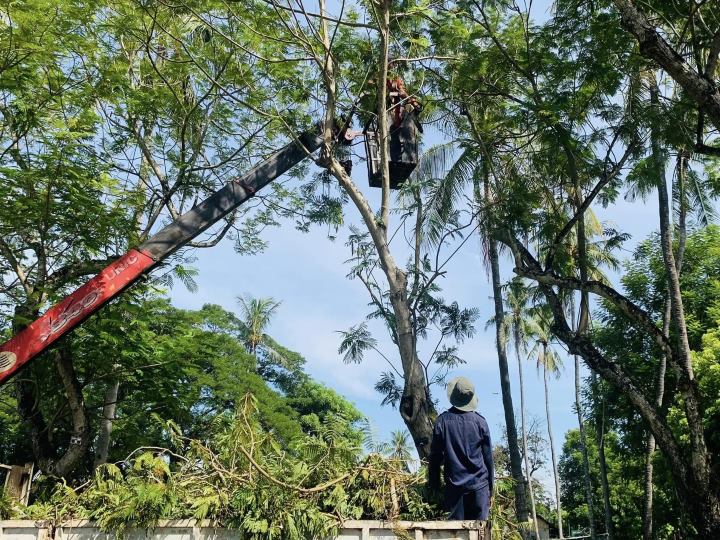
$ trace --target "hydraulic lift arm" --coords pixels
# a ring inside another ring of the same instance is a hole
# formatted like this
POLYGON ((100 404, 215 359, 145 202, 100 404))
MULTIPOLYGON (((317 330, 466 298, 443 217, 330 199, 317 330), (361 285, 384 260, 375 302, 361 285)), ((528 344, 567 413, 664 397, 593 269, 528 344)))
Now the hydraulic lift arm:
POLYGON ((8 341, 0 345, 0 387, 25 365, 82 322, 173 253, 249 199, 259 190, 300 162, 321 145, 323 139, 314 131, 308 131, 256 166, 243 176, 232 180, 195 207, 161 230, 138 247, 130 250, 21 331, 8 341))

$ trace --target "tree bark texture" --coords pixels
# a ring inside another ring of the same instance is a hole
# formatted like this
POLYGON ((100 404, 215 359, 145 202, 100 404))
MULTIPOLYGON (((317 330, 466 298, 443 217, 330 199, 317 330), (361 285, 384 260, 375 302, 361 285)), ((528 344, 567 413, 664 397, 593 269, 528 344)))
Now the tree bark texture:
POLYGON ((647 423, 658 445, 668 462, 680 505, 703 538, 720 538, 720 487, 717 480, 699 477, 692 467, 668 423, 665 411, 655 405, 655 399, 650 400, 636 384, 620 362, 605 356, 594 344, 589 336, 580 334, 571 329, 565 313, 565 304, 553 287, 557 287, 562 291, 587 289, 610 301, 626 315, 631 323, 648 332, 670 360, 679 378, 683 376, 679 363, 674 357, 674 352, 662 334, 662 329, 655 326, 649 315, 625 297, 607 285, 593 281, 583 284, 578 279, 558 276, 550 271, 543 270, 538 261, 508 230, 498 230, 498 237, 511 249, 515 262, 514 273, 536 281, 553 314, 552 333, 566 345, 570 354, 582 356, 590 368, 624 394, 647 423))
MULTIPOLYGON (((335 70, 330 48, 330 39, 326 28, 322 33, 325 50, 325 59, 323 63, 323 73, 327 94, 324 131, 325 144, 323 150, 322 163, 338 181, 358 210, 373 241, 381 268, 387 280, 389 288, 389 297, 395 319, 396 342, 401 360, 404 383, 399 407, 401 416, 412 437, 420 459, 428 459, 436 413, 430 396, 423 366, 417 355, 417 345, 411 307, 408 301, 408 285, 407 274, 398 267, 389 247, 387 235, 390 199, 387 108, 387 90, 386 83, 388 66, 390 3, 384 0, 377 5, 376 12, 381 40, 377 89, 378 140, 380 144, 381 170, 383 174, 382 189, 381 220, 378 221, 367 200, 331 152, 336 90, 335 70)), ((325 12, 323 2, 320 12, 325 12)))
MULTIPOLYGON (((643 520, 643 540, 651 540, 653 536, 653 506, 654 502, 653 479, 654 470, 653 459, 656 447, 655 439, 651 431, 649 431, 646 440, 645 472, 644 489, 643 520)), ((655 404, 659 409, 662 405, 664 396, 665 378, 667 367, 667 358, 665 354, 661 354, 656 375, 655 392, 655 404)), ((665 307, 663 317, 663 333, 669 336, 670 318, 671 318, 669 296, 669 290, 666 294, 665 307)))
MULTIPOLYGON (((653 536, 653 507, 654 503, 653 480, 654 469, 653 462, 653 456, 656 448, 656 444, 653 434, 649 431, 646 441, 645 473, 644 490, 643 521, 643 540, 651 540, 653 536)), ((678 155, 677 174, 679 207, 678 216, 678 242, 677 255, 675 260, 677 272, 681 272, 687 235, 686 222, 687 205, 685 190, 685 177, 687 162, 687 154, 681 150, 678 155)), ((656 378, 656 407, 661 407, 664 399, 665 381, 667 366, 667 355, 661 353, 656 378)), ((669 338, 671 316, 670 293, 669 286, 666 295, 663 317, 663 334, 669 338)))
POLYGON ((590 530, 590 536, 592 540, 596 540, 596 532, 594 520, 594 508, 592 492, 592 487, 589 469, 589 463, 582 408, 580 397, 581 393, 580 370, 580 364, 578 355, 574 355, 575 373, 575 406, 578 422, 580 438, 580 442, 583 464, 585 494, 586 502, 588 506, 588 515, 590 530))
MULTIPOLYGON (((57 445, 51 441, 51 428, 47 423, 40 407, 36 383, 32 379, 32 366, 26 375, 15 383, 15 388, 19 414, 29 432, 31 446, 35 460, 41 470, 48 475, 68 478, 84 458, 90 443, 90 429, 81 386, 77 378, 70 352, 64 347, 60 347, 50 353, 55 356, 55 363, 59 378, 67 400, 73 432, 66 450, 61 455, 57 456, 57 445)), ((17 333, 38 316, 39 308, 24 305, 16 306, 12 332, 17 333)))
POLYGON ((520 341, 517 332, 515 334, 515 349, 518 366, 519 381, 521 402, 520 406, 521 412, 521 430, 525 471, 527 479, 528 492, 530 497, 531 508, 531 512, 536 538, 540 538, 534 493, 529 463, 529 456, 527 440, 527 434, 525 416, 524 376, 520 351, 520 341))
MULTIPOLYGON (((561 503, 560 486, 554 440, 551 424, 551 416, 549 402, 548 375, 546 367, 543 365, 543 376, 546 414, 548 434, 550 446, 555 488, 556 504, 556 509, 558 516, 558 525, 559 539, 562 540, 564 536, 561 503)), ((547 349, 547 344, 543 344, 543 348, 547 349)))
MULTIPOLYGON (((651 148, 657 180, 661 245, 665 269, 667 277, 672 318, 677 336, 677 349, 681 367, 685 371, 679 385, 683 398, 691 444, 691 470, 697 477, 699 485, 709 488, 710 474, 710 459, 705 441, 697 387, 693 370, 678 269, 672 245, 672 228, 670 218, 670 206, 665 175, 665 169, 659 135, 656 124, 651 122, 651 148)), ((659 92, 654 75, 647 78, 649 84, 651 107, 659 110, 659 92)))
POLYGON ((104 397, 104 403, 98 438, 96 446, 94 464, 94 468, 107 463, 111 439, 111 435, 115 419, 115 415, 120 384, 119 379, 109 384, 104 397))
POLYGON ((518 441, 516 421, 514 412, 507 354, 507 339, 508 331, 504 313, 497 244, 495 239, 489 238, 489 248, 495 317, 496 343, 498 359, 503 406, 506 425, 511 472, 514 483, 515 505, 517 520, 522 523, 527 521, 527 508, 525 484, 522 468, 522 459, 518 441))
MULTIPOLYGON (((582 451, 585 480, 586 499, 588 507, 591 540, 596 540, 596 532, 594 518, 594 509, 586 437, 580 399, 580 378, 578 357, 575 355, 575 380, 576 406, 580 436, 580 442, 582 451)), ((576 223, 579 278, 582 284, 588 281, 588 262, 585 214, 583 211, 576 223)), ((576 214, 579 213, 582 205, 582 195, 575 160, 575 154, 566 142, 564 146, 566 155, 568 159, 570 176, 573 181, 573 195, 576 214)), ((580 308, 576 331, 581 335, 587 335, 590 323, 590 315, 589 294, 588 290, 580 290, 580 308)))
POLYGON ((614 531, 612 517, 612 511, 610 502, 607 465, 604 446, 605 420, 604 403, 600 403, 600 412, 596 412, 595 424, 596 434, 596 442, 598 449, 598 457, 603 500, 605 529, 607 536, 607 540, 613 540, 614 536, 614 531))
POLYGON ((635 37, 638 42, 640 53, 646 58, 654 61, 670 75, 696 103, 700 109, 706 113, 716 128, 720 130, 720 91, 711 74, 707 73, 699 73, 688 64, 683 56, 670 45, 650 22, 645 14, 636 7, 632 0, 613 0, 621 16, 621 25, 635 37))

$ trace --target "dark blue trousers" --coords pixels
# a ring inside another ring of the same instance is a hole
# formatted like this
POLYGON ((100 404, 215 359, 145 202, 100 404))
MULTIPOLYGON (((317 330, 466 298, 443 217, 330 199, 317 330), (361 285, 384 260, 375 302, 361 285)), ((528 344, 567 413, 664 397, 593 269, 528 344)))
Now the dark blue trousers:
POLYGON ((445 508, 450 514, 448 520, 487 520, 489 512, 489 501, 490 495, 488 486, 475 490, 469 491, 465 489, 447 485, 445 492, 445 508))

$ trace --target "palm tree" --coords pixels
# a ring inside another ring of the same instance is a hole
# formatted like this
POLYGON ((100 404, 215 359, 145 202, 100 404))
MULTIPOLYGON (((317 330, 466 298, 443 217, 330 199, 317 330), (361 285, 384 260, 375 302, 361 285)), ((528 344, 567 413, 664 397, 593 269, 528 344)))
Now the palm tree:
MULTIPOLYGON (((472 185, 474 203, 479 209, 492 207, 493 191, 491 184, 491 172, 489 164, 492 158, 490 146, 480 144, 476 139, 458 139, 452 142, 434 147, 424 153, 416 170, 413 174, 414 178, 423 180, 429 185, 431 191, 426 210, 424 238, 427 243, 439 242, 445 224, 449 221, 464 199, 465 191, 472 185)), ((527 522, 526 491, 510 380, 507 347, 508 327, 503 299, 499 255, 499 242, 491 235, 489 227, 483 226, 478 228, 484 253, 483 259, 488 263, 493 291, 494 315, 490 320, 494 323, 501 391, 506 427, 511 475, 514 483, 515 511, 518 522, 527 522)), ((478 212, 478 220, 486 221, 486 211, 478 212)))
POLYGON ((560 494, 560 487, 553 433, 552 433, 549 403, 548 374, 559 378, 562 367, 562 359, 550 345, 552 338, 551 327, 552 315, 543 305, 535 311, 534 318, 533 337, 535 344, 527 357, 537 357, 537 367, 539 371, 542 366, 544 387, 547 425, 555 485, 556 505, 558 520, 559 538, 564 539, 560 494))
POLYGON ((241 322, 243 329, 241 338, 248 352, 256 358, 256 371, 265 380, 275 385, 284 392, 289 392, 305 375, 302 368, 305 361, 303 357, 285 349, 277 343, 265 332, 269 325, 272 317, 281 303, 271 298, 255 298, 248 295, 237 298, 242 311, 241 322))
MULTIPOLYGON (((599 268, 604 266, 615 270, 620 265, 610 249, 613 240, 603 239, 603 227, 592 210, 588 209, 585 213, 584 218, 578 221, 574 236, 570 236, 571 247, 573 259, 578 261, 579 278, 584 281, 588 279, 607 282, 607 278, 599 268)), ((574 354, 575 406, 580 436, 580 444, 582 452, 586 502, 588 506, 588 516, 591 540, 596 540, 595 514, 585 429, 581 400, 580 360, 578 356, 574 354)), ((612 518, 607 477, 607 468, 604 447, 604 438, 600 430, 596 430, 601 486, 603 497, 605 527, 608 540, 613 539, 612 518)), ((580 310, 576 313, 575 299, 574 295, 568 298, 570 317, 574 331, 586 332, 590 325, 590 313, 588 292, 584 291, 580 295, 580 310)), ((601 424, 596 413, 596 426, 601 424)))
POLYGON ((246 330, 246 334, 244 338, 244 342, 248 352, 257 358, 258 356, 258 348, 263 342, 267 341, 265 331, 269 325, 271 318, 281 303, 271 298, 254 298, 248 295, 237 297, 237 299, 242 310, 242 321, 246 330))
POLYGON ((529 463, 525 410, 524 381, 522 362, 522 353, 526 352, 529 338, 533 331, 534 326, 528 312, 528 305, 530 298, 530 293, 522 278, 515 277, 506 286, 506 294, 505 301, 510 311, 509 316, 509 323, 518 365, 519 381, 521 402, 520 406, 521 414, 521 430, 524 464, 530 498, 533 524, 535 529, 536 538, 540 538, 537 519, 534 493, 529 463))
POLYGON ((412 453, 412 446, 409 432, 405 430, 396 430, 391 432, 391 436, 390 441, 386 443, 382 446, 383 452, 388 458, 402 462, 404 467, 407 468, 409 463, 413 458, 412 453))

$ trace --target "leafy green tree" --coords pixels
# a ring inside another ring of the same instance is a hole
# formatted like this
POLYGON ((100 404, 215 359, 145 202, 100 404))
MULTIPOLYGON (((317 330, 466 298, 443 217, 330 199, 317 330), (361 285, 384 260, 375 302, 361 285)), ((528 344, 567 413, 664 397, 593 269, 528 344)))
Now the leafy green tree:
MULTIPOLYGON (((258 41, 250 26, 226 26, 212 34, 200 13, 211 13, 212 3, 187 11, 174 6, 145 6, 134 2, 84 3, 71 0, 59 4, 40 1, 2 7, 0 66, 2 70, 0 153, 0 257, 2 326, 9 334, 20 330, 53 303, 124 252, 137 245, 240 170, 246 170, 258 155, 273 147, 283 121, 258 116, 253 103, 272 101, 282 107, 286 99, 295 103, 307 81, 289 58, 282 70, 291 93, 260 84, 275 67, 239 53, 235 43, 251 36, 258 41)), ((79 466, 91 444, 91 413, 87 407, 87 391, 77 374, 85 369, 70 352, 77 350, 69 340, 37 362, 15 381, 19 408, 37 462, 49 473, 67 477, 79 466), (74 443, 55 440, 53 432, 58 401, 70 408, 74 443), (60 383, 50 389, 42 381, 55 379, 60 383)), ((228 235, 249 251, 258 248, 255 231, 269 223, 271 212, 247 210, 230 214, 225 222, 189 247, 211 247, 228 235), (238 231, 232 227, 243 213, 248 217, 238 231)), ((192 287, 192 273, 182 266, 185 256, 180 252, 168 263, 173 270, 163 276, 168 283, 173 275, 192 287)), ((110 375, 92 389, 104 397, 109 414, 117 381, 110 375)), ((92 361, 108 373, 116 362, 113 355, 101 354, 92 361)), ((268 41, 261 52, 271 57, 283 49, 268 41)), ((261 21, 265 13, 251 10, 247 13, 261 21)))
MULTIPOLYGON (((696 359, 705 354, 702 334, 709 333, 715 328, 717 273, 713 268, 717 255, 717 226, 690 232, 686 245, 681 282, 688 320, 694 322, 687 327, 695 329, 689 333, 693 359, 698 380, 713 380, 712 371, 706 363, 698 363, 696 359)), ((661 354, 643 332, 627 327, 624 317, 610 304, 606 304, 600 320, 604 322, 596 331, 596 341, 606 353, 626 358, 636 380, 643 381, 643 389, 650 395, 655 392, 657 383, 657 365, 661 354)), ((667 285, 664 260, 657 241, 654 237, 639 246, 624 275, 623 282, 629 297, 649 313, 661 320, 666 311, 667 285)), ((629 455, 638 456, 645 454, 646 442, 643 437, 644 424, 633 410, 626 395, 606 385, 593 385, 591 399, 605 404, 607 425, 620 435, 629 455)), ((688 513, 673 511, 678 505, 667 458, 660 453, 652 455, 653 485, 652 529, 657 536, 668 535, 677 530, 689 530, 688 513)), ((677 375, 668 371, 662 380, 667 390, 664 405, 677 438, 687 444, 687 437, 683 433, 688 427, 682 420, 682 406, 677 403, 677 375)), ((705 425, 711 425, 714 421, 707 411, 712 410, 713 394, 710 387, 700 386, 705 425)), ((714 437, 711 433, 707 440, 710 453, 716 455, 718 447, 714 437)), ((637 515, 635 519, 640 521, 643 516, 637 515)))
MULTIPOLYGON (((174 308, 162 296, 132 294, 125 296, 79 329, 68 346, 77 366, 77 378, 81 381, 90 423, 90 436, 97 447, 104 420, 106 380, 111 379, 118 385, 112 434, 108 433, 106 462, 121 461, 138 447, 168 445, 168 434, 159 419, 171 420, 188 434, 202 438, 218 420, 231 414, 248 393, 253 393, 257 404, 258 421, 288 448, 292 448, 304 434, 320 433, 331 417, 343 418, 336 435, 351 444, 359 445, 361 437, 357 424, 362 417, 355 407, 332 390, 314 381, 302 371, 291 390, 281 392, 258 374, 256 359, 245 348, 244 325, 236 315, 213 305, 207 305, 197 312, 174 308), (109 350, 115 351, 114 363, 95 363, 93 359, 109 350)), ((0 419, 7 435, 0 445, 0 456, 12 463, 23 463, 33 458, 14 406, 13 395, 4 391, 0 396, 3 415, 0 419)), ((52 379, 42 377, 40 391, 46 390, 54 399, 46 399, 41 405, 48 416, 55 410, 53 434, 59 446, 72 432, 73 427, 66 411, 68 406, 62 394, 52 393, 52 379)), ((75 474, 81 476, 98 463, 87 453, 75 474)))
MULTIPOLYGON (((714 455, 707 448, 705 431, 699 416, 701 398, 694 383, 686 346, 675 348, 663 334, 657 322, 618 289, 592 275, 587 222, 588 210, 595 204, 612 202, 620 194, 624 169, 634 165, 642 155, 642 141, 650 128, 631 90, 644 63, 612 15, 584 3, 559 3, 557 12, 546 25, 536 26, 527 11, 507 9, 504 4, 467 2, 447 12, 448 19, 472 20, 462 39, 436 32, 444 51, 462 55, 463 78, 452 65, 449 80, 457 80, 448 109, 455 110, 454 125, 480 144, 495 149, 488 164, 494 190, 494 203, 488 225, 495 236, 512 252, 515 273, 534 282, 553 314, 553 333, 572 353, 581 356, 592 370, 625 393, 650 427, 668 460, 685 511, 690 515, 700 535, 717 535, 717 494, 708 472, 714 455), (643 331, 668 355, 668 366, 682 374, 681 392, 692 446, 688 452, 675 436, 663 409, 644 390, 644 380, 635 379, 632 366, 623 358, 603 354, 594 341, 590 325, 590 295, 615 304, 627 321, 643 331), (567 319, 567 298, 578 293, 580 312, 575 326, 567 319)), ((622 231, 605 230, 602 249, 610 251, 627 237, 622 231)), ((662 117, 663 128, 684 135, 689 132, 676 129, 684 121, 679 111, 662 117)), ((678 289, 675 285, 673 321, 681 328, 678 289)))
MULTIPOLYGON (((626 451, 615 433, 607 432, 605 440, 609 478, 611 503, 614 510, 615 530, 618 538, 628 539, 637 538, 642 534, 641 520, 637 503, 642 497, 642 458, 626 451)), ((563 509, 566 515, 566 522, 569 534, 587 534, 589 527, 587 503, 584 496, 584 468, 578 430, 572 430, 567 433, 559 463, 559 472, 562 480, 561 487, 563 509)), ((596 506, 602 506, 603 495, 601 487, 598 453, 595 437, 589 436, 586 442, 590 458, 593 492, 593 496, 596 506)), ((589 421, 586 425, 589 430, 593 430, 595 426, 589 421)), ((602 523, 598 522, 595 527, 600 528, 602 523)))
MULTIPOLYGON (((398 108, 392 111, 387 81, 401 76, 410 93, 420 92, 423 74, 414 68, 413 57, 425 55, 430 44, 424 34, 433 14, 430 7, 418 1, 404 5, 388 0, 357 5, 357 10, 343 10, 339 16, 330 16, 326 2, 320 2, 316 11, 301 2, 296 6, 301 15, 281 2, 270 2, 286 29, 267 34, 301 57, 307 58, 308 78, 321 82, 320 93, 311 105, 321 112, 323 144, 316 162, 322 170, 300 190, 303 216, 300 227, 305 229, 315 222, 329 226, 333 234, 343 224, 347 206, 360 215, 360 225, 351 229, 348 244, 352 253, 350 277, 360 280, 369 292, 373 316, 384 322, 399 357, 391 370, 381 374, 376 386, 384 395, 385 403, 396 403, 421 458, 427 457, 436 413, 430 388, 441 381, 447 369, 461 362, 455 344, 472 335, 475 312, 439 298, 437 283, 452 252, 449 242, 472 225, 457 224, 447 227, 445 241, 428 253, 422 246, 423 198, 417 185, 408 185, 395 204, 392 199, 389 165, 389 129, 398 108), (349 110, 357 110, 359 117, 371 121, 379 143, 378 153, 380 177, 379 204, 374 209, 373 198, 352 179, 347 168, 348 150, 339 145, 335 134, 346 121, 349 110), (406 242, 411 250, 406 266, 399 258, 407 251, 401 235, 392 235, 393 227, 414 224, 406 242), (437 340, 438 347, 427 357, 421 358, 417 345, 424 339, 437 340)), ((355 347, 348 344, 349 337, 366 337, 360 325, 344 334, 342 350, 371 350, 370 344, 355 347)), ((411 115, 416 107, 408 102, 400 105, 411 115)), ((347 360, 360 361, 362 357, 350 355, 347 360)), ((385 358, 396 357, 383 350, 385 358)))
POLYGON ((422 472, 404 470, 402 462, 377 455, 365 456, 337 428, 346 419, 331 416, 317 433, 302 436, 291 451, 259 419, 257 404, 252 395, 246 395, 231 415, 219 417, 201 439, 190 438, 173 421, 163 422, 163 431, 168 434, 168 446, 138 449, 120 465, 108 464, 98 469, 86 483, 76 489, 60 482, 48 499, 25 508, 0 498, 0 516, 27 517, 64 521, 74 518, 88 519, 97 523, 103 531, 121 536, 133 529, 152 528, 162 519, 208 519, 222 527, 226 527, 251 540, 296 540, 337 536, 343 522, 349 519, 426 519, 438 516, 437 509, 421 501, 422 472))
POLYGON ((663 2, 652 2, 640 8, 631 0, 614 0, 613 3, 620 16, 620 25, 637 39, 640 54, 663 69, 679 88, 677 100, 685 102, 697 111, 697 141, 694 150, 714 155, 718 154, 717 148, 705 144, 704 117, 707 116, 716 129, 720 129, 720 93, 716 86, 718 78, 718 56, 720 52, 720 40, 717 36, 719 22, 712 12, 708 12, 709 6, 700 6, 693 8, 686 6, 681 9, 672 9, 663 2), (668 32, 669 28, 678 25, 696 28, 689 36, 684 33, 668 32), (679 50, 689 50, 690 54, 680 55, 679 50))
POLYGON ((362 443, 362 432, 359 425, 363 418, 362 414, 349 402, 332 389, 310 379, 306 376, 292 387, 286 394, 287 403, 297 413, 304 432, 309 433, 320 433, 324 425, 332 418, 343 419, 342 430, 343 438, 356 446, 360 447, 362 443))

